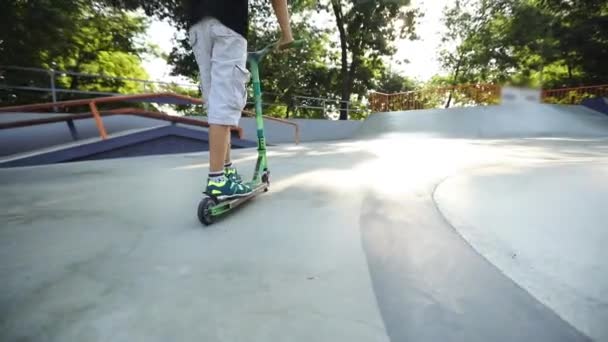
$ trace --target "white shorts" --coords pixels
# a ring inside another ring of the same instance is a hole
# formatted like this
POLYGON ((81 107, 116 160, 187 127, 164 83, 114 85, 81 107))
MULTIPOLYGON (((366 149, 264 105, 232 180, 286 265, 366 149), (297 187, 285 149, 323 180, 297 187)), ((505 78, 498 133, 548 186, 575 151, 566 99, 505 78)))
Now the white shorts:
POLYGON ((207 112, 209 124, 237 126, 246 103, 247 97, 247 84, 250 78, 250 74, 246 67, 247 59, 247 43, 246 39, 214 18, 207 17, 191 27, 189 31, 189 40, 197 63, 199 67, 204 106, 207 112))

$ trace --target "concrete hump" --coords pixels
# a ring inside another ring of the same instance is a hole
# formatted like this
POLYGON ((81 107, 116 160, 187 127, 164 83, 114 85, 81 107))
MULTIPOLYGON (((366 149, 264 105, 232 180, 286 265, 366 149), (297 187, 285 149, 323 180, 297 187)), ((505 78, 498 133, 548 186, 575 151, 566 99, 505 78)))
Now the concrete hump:
POLYGON ((372 114, 356 135, 361 139, 379 138, 384 136, 402 133, 423 135, 433 137, 444 138, 483 139, 541 137, 595 137, 608 136, 608 117, 583 106, 539 104, 511 104, 503 105, 476 107, 463 107, 447 109, 435 109, 379 113, 372 114))

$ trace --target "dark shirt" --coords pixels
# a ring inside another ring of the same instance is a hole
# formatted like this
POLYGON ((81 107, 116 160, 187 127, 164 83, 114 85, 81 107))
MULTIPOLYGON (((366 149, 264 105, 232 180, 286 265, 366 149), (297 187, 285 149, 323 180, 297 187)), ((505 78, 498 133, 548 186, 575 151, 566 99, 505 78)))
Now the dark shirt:
POLYGON ((234 31, 246 38, 248 33, 248 0, 186 0, 186 13, 190 26, 195 24, 207 16, 213 17, 234 31))

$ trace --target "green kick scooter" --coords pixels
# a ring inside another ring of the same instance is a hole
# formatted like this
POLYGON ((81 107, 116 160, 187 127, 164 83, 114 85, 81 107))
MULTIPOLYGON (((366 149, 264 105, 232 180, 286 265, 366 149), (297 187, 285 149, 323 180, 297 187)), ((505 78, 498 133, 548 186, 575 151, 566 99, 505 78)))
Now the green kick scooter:
MULTIPOLYGON (((267 192, 270 184, 270 173, 268 169, 262 107, 262 99, 261 84, 259 74, 259 66, 263 58, 268 54, 279 48, 276 43, 268 46, 258 51, 248 53, 247 59, 249 63, 253 80, 255 107, 257 130, 257 146, 258 156, 252 180, 247 183, 254 190, 249 196, 221 201, 209 194, 205 193, 205 197, 201 201, 198 206, 198 217, 201 223, 207 226, 213 224, 218 217, 232 210, 261 193, 267 192)), ((282 49, 297 47, 302 45, 303 41, 299 40, 288 44, 282 47, 282 49)))

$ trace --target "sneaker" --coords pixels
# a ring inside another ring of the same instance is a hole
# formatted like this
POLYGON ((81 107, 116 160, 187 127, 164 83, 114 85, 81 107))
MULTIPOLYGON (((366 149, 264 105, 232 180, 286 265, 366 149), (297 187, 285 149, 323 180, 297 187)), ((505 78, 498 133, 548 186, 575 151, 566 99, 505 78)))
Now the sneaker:
POLYGON ((242 178, 235 167, 226 167, 225 170, 225 176, 231 179, 233 182, 238 183, 242 183, 242 178))
POLYGON ((229 177, 224 177, 222 181, 218 181, 208 180, 207 187, 205 193, 216 198, 220 201, 235 198, 241 197, 245 197, 249 195, 253 192, 252 188, 245 184, 235 182, 229 177))

